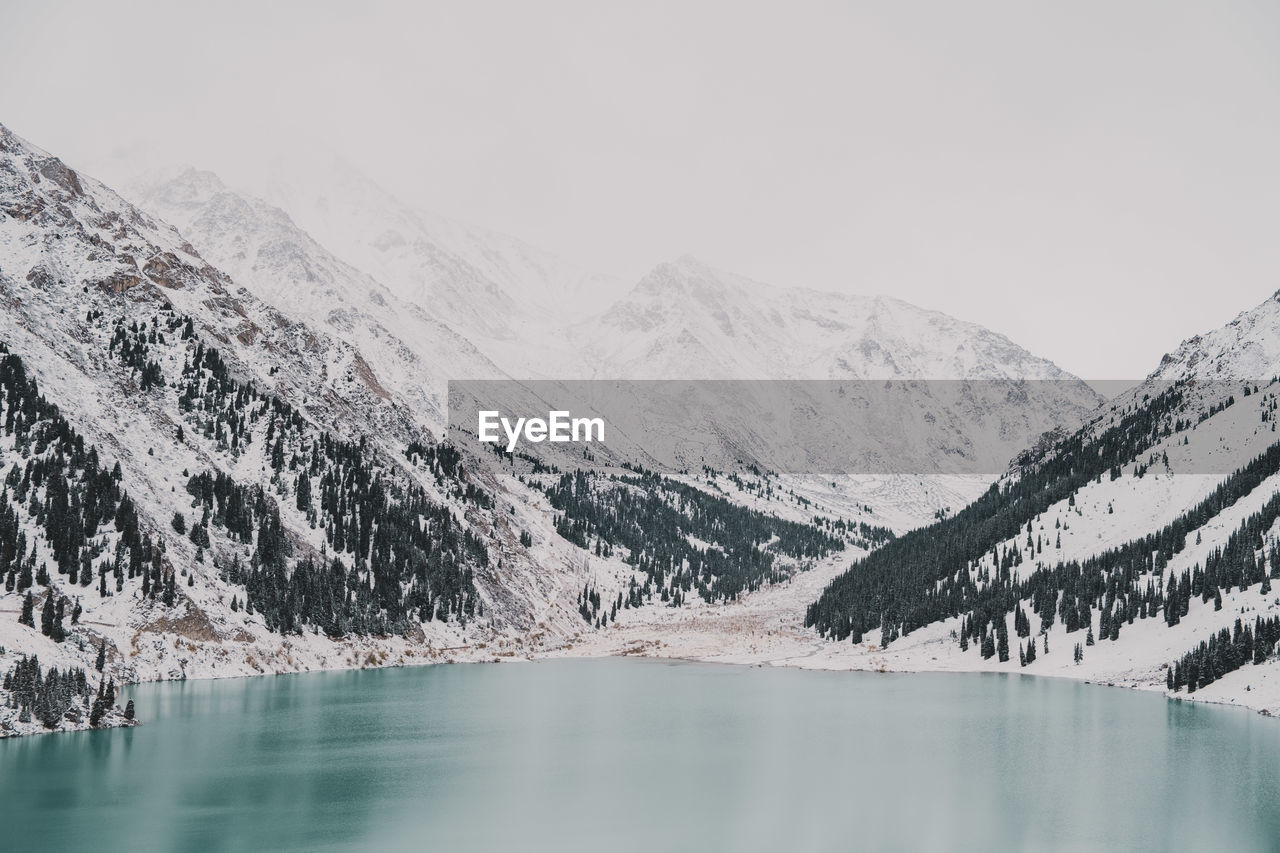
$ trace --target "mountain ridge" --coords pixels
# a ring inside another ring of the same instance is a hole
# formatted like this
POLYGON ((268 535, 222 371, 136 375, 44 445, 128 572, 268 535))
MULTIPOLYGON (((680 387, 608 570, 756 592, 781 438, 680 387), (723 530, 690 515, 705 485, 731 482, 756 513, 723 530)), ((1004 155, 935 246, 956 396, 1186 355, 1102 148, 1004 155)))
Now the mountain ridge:
POLYGON ((888 544, 836 578, 809 609, 806 623, 845 646, 811 665, 861 669, 873 660, 885 668, 1020 671, 1090 679, 1280 713, 1279 598, 1271 588, 1280 578, 1280 441, 1275 430, 1280 397, 1280 356, 1275 347, 1280 301, 1274 296, 1220 328, 1189 339, 1164 358, 1145 382, 1113 399, 1081 427, 1021 458, 1015 469, 960 513, 888 544))
MULTIPOLYGON (((109 674, 123 679, 172 678, 560 652, 609 624, 642 622, 659 598, 700 613, 722 595, 754 594, 760 583, 781 583, 833 546, 868 549, 893 532, 921 523, 971 487, 917 478, 854 488, 799 479, 763 484, 709 474, 666 480, 646 474, 616 486, 572 487, 520 459, 495 461, 439 443, 440 383, 457 369, 501 377, 558 370, 564 355, 610 345, 609 334, 549 305, 524 320, 517 299, 501 299, 524 262, 500 246, 489 259, 481 245, 445 258, 433 241, 421 251, 371 243, 361 251, 393 253, 381 269, 413 268, 391 283, 329 251, 293 212, 231 190, 211 173, 184 172, 149 192, 152 213, 2 129, 0 136, 0 285, 7 300, 0 333, 89 442, 122 467, 122 483, 137 506, 147 555, 116 590, 82 593, 66 572, 2 596, 14 604, 26 592, 83 606, 86 620, 62 643, 25 625, 0 623, 0 639, 12 654, 38 651, 43 662, 83 665, 92 643, 107 644, 109 674), (785 525, 793 552, 762 570, 708 556, 716 544, 676 545, 682 560, 711 560, 712 572, 687 589, 681 574, 656 573, 653 555, 605 538, 625 534, 604 526, 593 542, 565 517, 635 490, 665 500, 690 501, 752 524, 785 525), (564 330, 539 361, 516 346, 550 328, 564 330), (428 284, 445 298, 425 305, 405 296, 428 284), (684 601, 694 587, 707 601, 684 601)), ((662 315, 659 333, 631 339, 682 376, 696 371, 687 354, 698 349, 725 374, 817 378, 939 374, 955 378, 1061 378, 1066 390, 1014 423, 1007 440, 1034 440, 1045 428, 1085 416, 1098 398, 1082 383, 996 334, 892 299, 858 299, 750 283, 686 257, 661 267, 657 279, 627 292, 640 312, 654 289, 673 287, 713 307, 662 315)), ((729 446, 749 445, 760 437, 745 417, 729 446)), ((81 545, 92 562, 112 549, 110 538, 81 545)), ((632 359, 613 358, 610 373, 642 373, 632 359)), ((5 450, 16 471, 29 462, 16 446, 5 450)), ((360 237, 387 235, 376 221, 360 237)), ((404 237, 423 225, 408 218, 404 237)))

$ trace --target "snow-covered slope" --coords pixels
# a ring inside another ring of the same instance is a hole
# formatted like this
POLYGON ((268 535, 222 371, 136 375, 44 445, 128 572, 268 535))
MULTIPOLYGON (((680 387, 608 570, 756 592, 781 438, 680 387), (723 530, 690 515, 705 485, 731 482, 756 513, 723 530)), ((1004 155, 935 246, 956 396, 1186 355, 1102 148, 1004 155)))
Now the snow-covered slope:
POLYGON ((1074 427, 1102 401, 1085 383, 987 329, 886 297, 862 297, 767 285, 715 269, 692 257, 659 266, 601 316, 575 324, 569 333, 580 363, 600 378, 713 380, 690 388, 701 400, 680 409, 680 417, 648 429, 655 436, 685 437, 691 446, 669 456, 676 467, 749 459, 778 471, 848 473, 990 473, 1001 471, 1014 454, 1050 430, 1074 427), (714 380, 819 380, 779 384, 717 385, 714 380), (885 391, 879 380, 931 380, 885 391))
POLYGON ((174 224, 219 268, 264 301, 351 345, 369 363, 381 386, 396 397, 422 423, 439 431, 446 418, 446 386, 450 378, 498 378, 503 374, 466 339, 424 308, 431 301, 402 298, 371 276, 340 260, 295 224, 286 212, 254 197, 232 192, 212 173, 188 169, 167 180, 140 182, 134 197, 147 210, 174 224))
POLYGON ((1274 634, 1280 613, 1280 433, 1275 432, 1280 400, 1280 304, 1274 296, 1225 327, 1185 341, 1144 383, 1110 402, 1074 434, 1027 454, 995 491, 944 523, 891 545, 869 563, 835 580, 810 611, 810 622, 839 642, 805 659, 804 665, 842 668, 1002 670, 1059 675, 1161 690, 1173 683, 1175 695, 1244 705, 1280 714, 1280 664, 1274 634), (875 578, 910 572, 918 589, 903 596, 876 591, 875 578), (1008 636, 1008 660, 982 645, 1000 632, 1008 636), (1188 653, 1199 668, 1199 689, 1182 682, 1188 653), (1039 653, 1024 665, 1019 660, 1031 643, 1039 653), (1216 651, 1200 650, 1213 637, 1216 651), (1015 614, 1027 616, 1022 632, 1015 614))
MULTIPOLYGON (((773 286, 712 268, 694 257, 659 265, 601 316, 576 325, 572 337, 604 377, 642 378, 775 379, 1029 379, 1071 381, 1076 379, 1045 359, 1037 357, 990 330, 889 297, 868 297, 773 286)), ((1098 402, 1096 396, 1084 391, 1081 399, 1091 406, 1098 402)))
MULTIPOLYGON (((0 336, 23 379, 11 394, 0 464, 7 473, 4 504, 16 514, 2 536, 12 549, 0 598, 0 671, 36 653, 44 666, 91 666, 98 647, 106 646, 106 677, 126 680, 285 671, 393 662, 466 645, 474 654, 476 638, 541 628, 556 635, 577 620, 566 572, 570 547, 541 535, 521 544, 517 525, 550 527, 545 515, 514 480, 503 481, 437 447, 398 394, 389 393, 364 355, 348 341, 259 299, 205 260, 175 229, 131 205, 101 184, 0 127, 0 336), (297 567, 308 560, 345 568, 325 581, 348 591, 331 610, 341 621, 326 629, 278 585, 305 582, 297 567), (36 612, 59 602, 72 622, 52 632, 18 622, 27 598, 34 595, 36 612), (114 465, 117 511, 114 527, 100 526, 85 489, 100 491, 114 465), (374 518, 380 532, 399 537, 380 580, 374 518), (59 504, 52 483, 65 479, 72 494, 70 507, 59 504), (253 574, 273 562, 279 567, 275 581, 253 574), (358 603, 380 587, 381 606, 358 603), (395 576, 417 558, 418 576, 395 576), (410 442, 421 449, 413 461, 404 454, 410 442), (41 396, 56 408, 33 407, 41 396)), ((308 268, 290 248, 305 244, 289 224, 277 220, 251 247, 305 280, 308 268)), ((331 284, 333 297, 368 283, 332 263, 309 268, 314 281, 331 284)), ((0 728, 11 734, 31 725, 2 714, 0 728)), ((376 318, 359 313, 365 334, 377 336, 376 318)))
POLYGON ((544 354, 560 341, 563 325, 605 309, 623 291, 623 281, 585 270, 511 237, 441 217, 408 203, 374 183, 344 159, 281 165, 250 192, 289 212, 298 224, 338 257, 378 279, 405 302, 419 306, 481 348, 503 371, 520 378, 535 376, 549 364, 544 354))
POLYGON ((1194 378, 1205 380, 1255 380, 1268 379, 1280 371, 1280 290, 1269 299, 1257 307, 1243 312, 1229 324, 1183 342, 1177 350, 1165 356, 1151 378, 1155 380, 1194 378))
POLYGON ((605 395, 625 411, 625 428, 613 433, 632 441, 609 450, 675 471, 706 464, 722 468, 744 460, 782 471, 999 472, 1016 452, 1048 430, 1072 426, 1101 401, 1088 386, 987 329, 892 299, 857 297, 766 285, 709 268, 691 257, 661 265, 628 292, 603 276, 590 275, 513 239, 435 218, 397 200, 344 163, 281 167, 261 188, 287 210, 229 187, 207 171, 151 172, 131 182, 135 199, 180 227, 205 256, 273 305, 333 334, 359 350, 390 394, 435 430, 442 426, 441 400, 446 379, 547 377, 553 384, 535 390, 549 400, 582 402, 582 386, 557 384, 577 379, 901 379, 1034 379, 1006 404, 1004 389, 922 387, 902 400, 900 408, 878 406, 875 424, 846 416, 853 404, 842 389, 839 408, 818 389, 756 387, 762 399, 736 388, 700 386, 674 410, 643 395, 664 391, 636 384, 605 395), (898 427, 926 417, 938 419, 923 441, 898 427))

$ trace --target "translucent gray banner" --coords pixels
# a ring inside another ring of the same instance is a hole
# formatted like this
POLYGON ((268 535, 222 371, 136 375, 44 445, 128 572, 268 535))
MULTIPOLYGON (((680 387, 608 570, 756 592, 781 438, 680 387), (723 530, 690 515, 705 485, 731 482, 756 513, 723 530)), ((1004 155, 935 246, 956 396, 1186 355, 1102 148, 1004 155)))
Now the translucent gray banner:
POLYGON ((1114 427, 1133 433, 1134 443, 1158 455, 1150 463, 1169 473, 1226 474, 1280 438, 1274 431, 1275 386, 1270 381, 1144 382, 1087 383, 1077 380, 465 380, 449 382, 449 440, 458 446, 565 467, 638 465, 664 472, 757 468, 782 474, 918 474, 999 475, 1016 459, 1037 456, 1082 428, 1095 437, 1114 427), (1108 401, 1096 391, 1109 385, 1122 393, 1108 401))

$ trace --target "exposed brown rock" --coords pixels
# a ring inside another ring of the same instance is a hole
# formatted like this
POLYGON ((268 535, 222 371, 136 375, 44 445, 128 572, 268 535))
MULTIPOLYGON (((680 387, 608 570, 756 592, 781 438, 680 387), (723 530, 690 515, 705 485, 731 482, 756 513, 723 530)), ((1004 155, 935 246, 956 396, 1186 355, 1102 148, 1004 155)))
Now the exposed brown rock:
POLYGON ((121 294, 138 285, 143 280, 138 275, 121 270, 98 282, 98 287, 105 291, 117 294, 121 294))
POLYGON ((50 180, 77 197, 84 197, 84 191, 76 172, 65 165, 62 161, 55 158, 50 158, 41 162, 38 168, 41 175, 50 180))
POLYGON ((185 615, 175 618, 167 616, 162 616, 143 625, 141 630, 154 633, 172 633, 194 641, 221 643, 223 639, 208 616, 188 599, 185 615))
POLYGON ((372 369, 359 353, 355 353, 354 358, 355 370, 357 375, 372 392, 380 398, 389 400, 391 397, 390 393, 380 384, 372 370, 372 369))

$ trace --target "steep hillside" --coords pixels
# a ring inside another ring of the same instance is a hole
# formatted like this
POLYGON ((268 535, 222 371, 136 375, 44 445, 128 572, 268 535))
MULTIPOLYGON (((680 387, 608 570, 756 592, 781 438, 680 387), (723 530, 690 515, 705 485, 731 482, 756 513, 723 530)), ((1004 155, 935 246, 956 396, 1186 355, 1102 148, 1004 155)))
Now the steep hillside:
POLYGON ((1166 380, 1193 378, 1205 380, 1255 380, 1268 377, 1280 370, 1280 290, 1268 300, 1255 308, 1245 311, 1225 326, 1183 342, 1178 349, 1164 357, 1151 378, 1166 380))
POLYGON ((545 354, 560 345, 565 324, 603 310, 623 291, 623 283, 608 276, 587 271, 514 238, 441 217, 402 200, 365 177, 355 165, 340 159, 281 164, 251 192, 289 213, 314 238, 340 258, 382 282, 405 303, 417 305, 472 342, 506 373, 521 378, 541 375, 568 379, 578 374, 556 375, 562 360, 549 361, 545 354))
MULTIPOLYGON (((465 644, 478 635, 575 620, 572 605, 547 612, 566 593, 554 549, 544 543, 538 570, 491 478, 433 442, 353 347, 267 305, 211 266, 172 228, 152 219, 97 183, 0 127, 0 330, 11 377, 3 447, 8 558, 0 604, 0 670, 10 671, 29 655, 60 668, 91 665, 102 650, 104 679, 175 678, 377 663, 465 644), (404 452, 411 442, 424 449, 412 462, 404 452)), ((0 720, 8 733, 40 726, 17 707, 0 720)), ((84 713, 57 726, 88 725, 88 710, 84 713)), ((58 688, 59 701, 75 705, 73 694, 58 688)))
POLYGON ((1280 331, 1274 297, 1222 329, 1185 342, 1145 383, 1114 401, 1072 436, 1024 458, 1017 469, 955 517, 903 537, 861 561, 834 582, 809 609, 807 621, 827 637, 847 644, 829 649, 814 665, 874 661, 878 667, 1020 669, 1153 687, 1270 710, 1280 710, 1280 666, 1275 655, 1280 598, 1271 586, 1280 576, 1280 438, 1276 432, 1280 363, 1270 357, 1280 331))
POLYGON ((368 362, 380 385, 424 425, 439 430, 446 420, 446 383, 453 378, 496 378, 503 375, 472 343, 448 327, 429 307, 434 303, 401 297, 368 274, 358 270, 338 258, 298 227, 286 212, 259 199, 231 191, 212 173, 188 169, 165 181, 141 181, 135 198, 144 208, 178 227, 184 236, 196 244, 202 254, 258 298, 349 345, 368 362))

